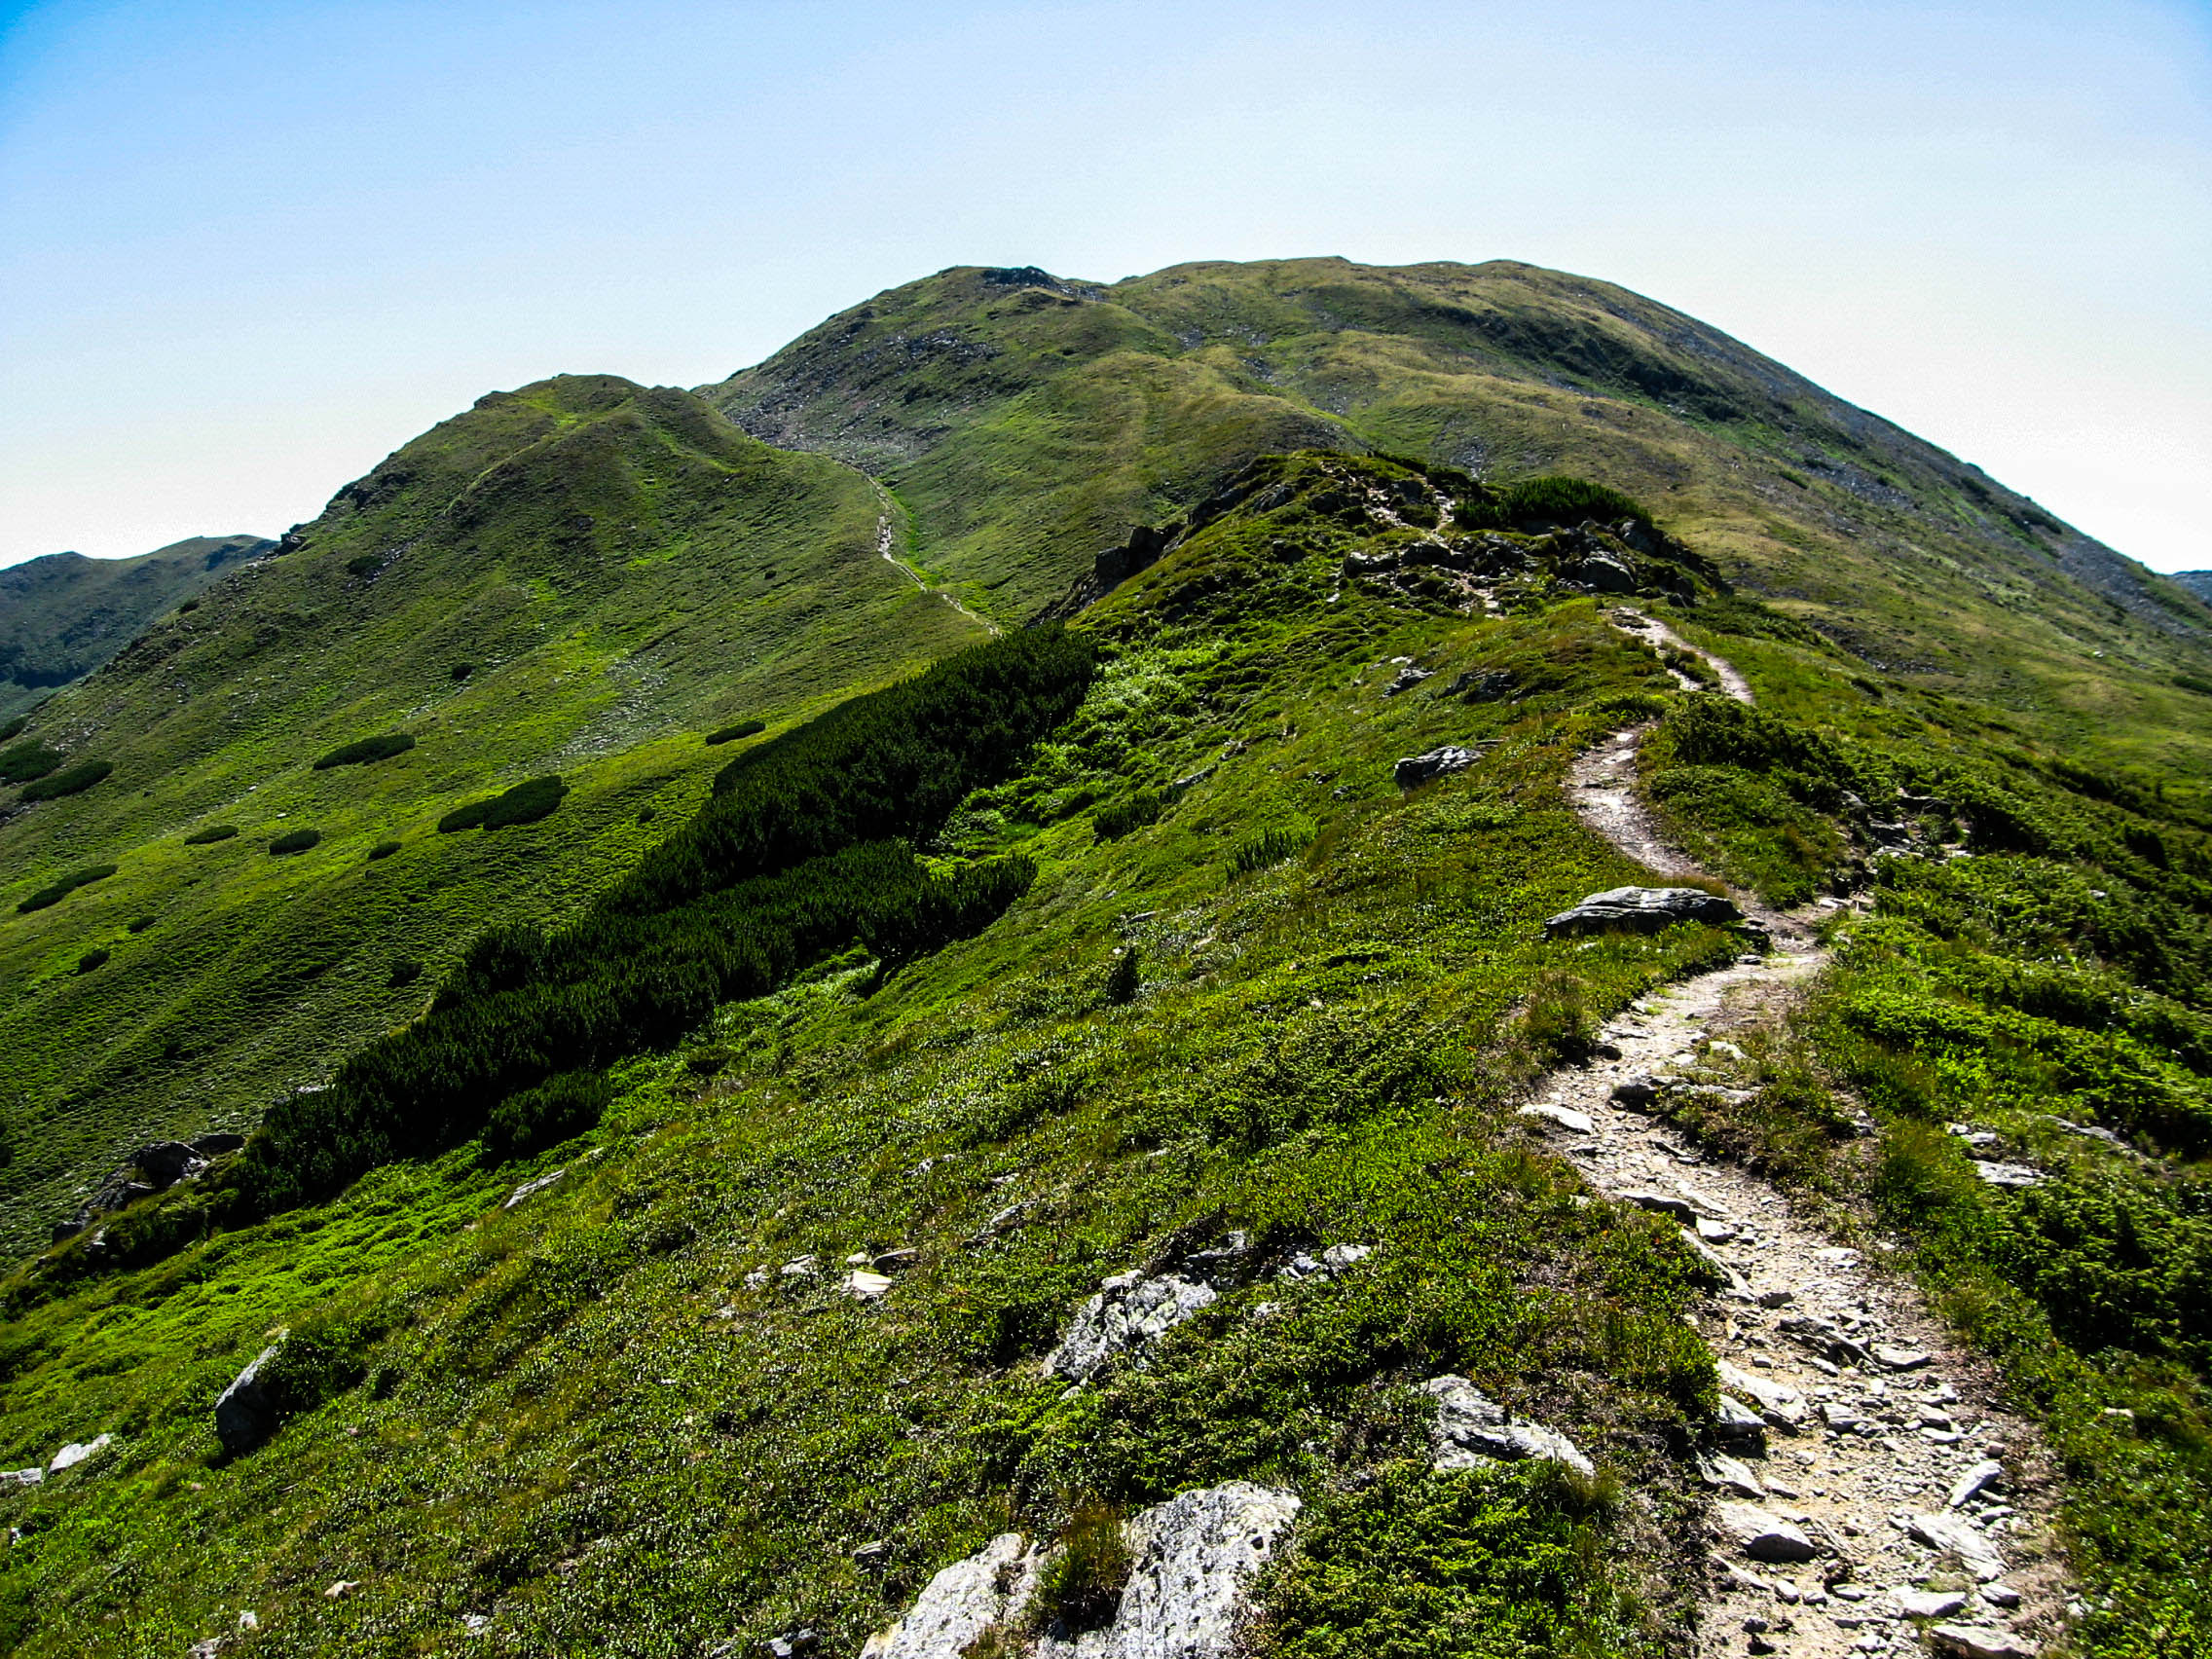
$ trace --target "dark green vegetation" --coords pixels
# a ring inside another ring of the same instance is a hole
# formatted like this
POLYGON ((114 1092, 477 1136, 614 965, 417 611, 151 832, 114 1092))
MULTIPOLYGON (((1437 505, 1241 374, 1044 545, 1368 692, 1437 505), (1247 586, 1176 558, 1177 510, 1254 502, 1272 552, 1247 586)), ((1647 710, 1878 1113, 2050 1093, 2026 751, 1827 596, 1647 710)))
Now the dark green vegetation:
POLYGON ((17 906, 18 913, 27 913, 51 906, 80 888, 107 878, 117 873, 118 866, 111 865, 97 865, 85 867, 40 889, 19 902, 17 906))
POLYGON ((65 553, 30 560, 0 571, 0 715, 34 708, 53 688, 72 682, 101 666, 166 609, 196 607, 195 595, 243 564, 266 555, 276 544, 257 535, 195 536, 140 557, 109 560, 65 553))
POLYGON ((705 741, 708 746, 718 746, 755 735, 766 729, 765 721, 756 719, 748 719, 721 727, 707 735, 705 741))
POLYGON ((1521 266, 1382 273, 1323 261, 1186 269, 1099 290, 1028 272, 955 272, 882 297, 711 394, 752 427, 830 457, 761 449, 685 393, 570 379, 489 399, 342 493, 324 518, 31 720, 63 765, 93 727, 117 784, 0 825, 26 888, 104 859, 121 872, 0 940, 23 1006, 0 1014, 21 1226, 42 1237, 72 1169, 129 1136, 261 1120, 249 1152, 63 1244, 10 1280, 0 1352, 0 1465, 111 1430, 104 1460, 1 1497, 0 1639, 29 1654, 174 1652, 221 1631, 243 1652, 356 1655, 459 1647, 469 1612, 509 1651, 735 1652, 804 1626, 847 1655, 940 1567, 1011 1525, 1069 1542, 1053 1611, 1091 1620, 1118 1573, 1108 1521, 1199 1482, 1295 1484, 1307 1520, 1264 1588, 1256 1649, 1296 1654, 1678 1653, 1705 1499, 1686 1456, 1712 1396, 1711 1357, 1681 1316, 1701 1273, 1665 1222, 1600 1202, 1512 1123, 1520 1092, 1630 999, 1743 947, 1713 929, 1548 943, 1543 916, 1642 873, 1583 830, 1560 790, 1574 754, 1644 719, 1653 803, 1715 866, 1785 900, 1864 880, 1877 907, 1837 925, 1843 967, 1761 1065, 1763 1095, 1692 1125, 1864 1223, 1899 1229, 1948 1311, 1991 1346, 2066 1457, 2095 1652, 2188 1651, 2202 1593, 2206 830, 2203 609, 1962 466, 1647 301, 1521 266), (1073 1391, 1036 1367, 1101 1277, 1227 1246, 1250 1249, 1150 1358, 1073 1391), (1578 1440, 1601 1478, 1429 1471, 1419 1382, 1448 1368, 1578 1440), (1737 661, 1760 709, 1686 694, 1584 594, 1599 549, 1672 624, 1737 661), (207 1429, 213 1396, 283 1325, 280 1431, 227 1461, 207 1429), (443 816, 556 771, 570 788, 554 817, 483 836, 427 834, 443 816), (2047 1180, 2012 1195, 1974 1182, 1949 1121, 1985 1124, 2047 1180), (900 557, 1009 629, 999 645, 906 682, 982 631, 876 555, 883 515, 900 557), (1449 742, 1481 752, 1473 768, 1401 793, 1392 763, 1449 742), (380 765, 313 769, 334 745, 405 725, 424 741, 380 765), (1082 580, 1112 590, 1062 634, 1013 627, 1082 580), (846 1296, 839 1264, 914 1250, 880 1303, 846 1296), (1375 1254, 1333 1278, 1277 1277, 1292 1253, 1346 1241, 1375 1254), (736 708, 780 733, 726 759, 699 740, 736 708), (327 837, 299 859, 251 858, 283 814, 327 837), (220 815, 251 838, 187 851, 183 830, 220 815), (1848 1084, 1883 1127, 1854 1139, 1848 1084), (881 468, 891 502, 834 457, 881 468))
POLYGON ((283 832, 270 842, 268 850, 272 855, 287 855, 305 852, 319 844, 322 837, 318 830, 312 829, 301 829, 283 832))
POLYGON ((550 816, 559 807, 569 788, 557 775, 530 779, 497 795, 450 811, 438 821, 437 830, 443 834, 473 829, 495 830, 510 826, 535 823, 550 816))
POLYGON ((191 846, 212 845, 234 837, 240 833, 238 827, 231 825, 216 825, 195 831, 182 837, 184 844, 191 846))
POLYGON ((911 671, 984 633, 876 556, 878 504, 866 481, 830 460, 772 452, 685 393, 597 377, 564 379, 491 397, 400 450, 266 557, 221 575, 190 612, 166 612, 105 667, 44 703, 18 741, 63 769, 92 759, 116 768, 98 787, 15 814, 0 795, 0 856, 25 891, 96 862, 120 866, 116 878, 0 932, 0 1085, 20 1091, 33 1134, 0 1176, 0 1234, 16 1250, 43 1240, 79 1183, 103 1173, 131 1145, 254 1120, 278 1093, 323 1078, 348 1050, 418 1012, 413 993, 385 982, 390 956, 409 953, 442 976, 489 916, 546 924, 568 918, 651 843, 639 810, 658 801, 664 825, 687 818, 727 751, 702 750, 697 737, 737 705, 782 725, 911 671), (569 787, 555 815, 483 835, 432 835, 445 814, 552 772, 569 787), (368 734, 401 732, 418 746, 373 763, 314 769, 314 760, 368 734), (297 823, 317 827, 320 845, 294 857, 261 857, 271 839, 297 823), (70 968, 93 944, 114 949, 117 972, 78 977, 70 968), (124 921, 159 906, 169 924, 141 942, 123 934, 124 921), (210 824, 237 828, 237 840, 186 842, 210 824), (386 563, 366 581, 346 565, 372 553, 386 563), (399 857, 366 857, 387 840, 406 844, 399 857))
POLYGON ((339 747, 320 756, 313 762, 314 770, 326 770, 339 766, 364 764, 386 759, 413 749, 417 740, 405 733, 389 733, 363 739, 339 747))
POLYGON ((21 784, 49 774, 61 764, 62 756, 40 741, 35 739, 17 744, 0 754, 0 782, 21 784))
POLYGON ((83 793, 112 774, 115 766, 108 760, 86 760, 41 777, 23 786, 19 798, 23 803, 57 799, 83 793))

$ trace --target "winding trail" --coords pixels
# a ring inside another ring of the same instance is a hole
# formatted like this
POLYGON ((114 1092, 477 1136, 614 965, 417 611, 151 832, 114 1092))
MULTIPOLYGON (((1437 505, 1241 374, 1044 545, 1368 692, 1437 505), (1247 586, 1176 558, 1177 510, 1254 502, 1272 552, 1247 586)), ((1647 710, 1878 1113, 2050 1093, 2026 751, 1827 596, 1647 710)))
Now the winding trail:
POLYGON ((982 627, 994 638, 1003 632, 998 625, 972 610, 946 590, 931 587, 914 568, 899 558, 894 551, 897 509, 888 493, 878 481, 868 475, 867 480, 877 498, 880 509, 877 531, 877 551, 880 557, 909 578, 925 594, 934 594, 965 617, 982 627))
MULTIPOLYGON (((1750 1088, 1751 1068, 1729 1036, 1772 1025, 1827 959, 1805 914, 1775 911, 1739 893, 1738 903, 1770 930, 1774 950, 1681 982, 1637 1005, 1604 1032, 1614 1057, 1549 1076, 1522 1114, 1605 1196, 1673 1216, 1726 1282, 1695 1320, 1719 1361, 1724 1415, 1739 1419, 1730 1456, 1709 1455, 1700 1469, 1715 1499, 1698 1654, 1832 1655, 1938 1652, 1983 1659, 2034 1654, 2061 1629, 2069 1588, 2049 1526, 2058 1491, 2049 1458, 2032 1425, 2000 1408, 1993 1370, 1953 1339, 1912 1285, 1828 1235, 1781 1191, 1743 1167, 1709 1157, 1649 1110, 1649 1088, 1750 1088), (2002 1471, 1974 1495, 1960 1493, 1993 1463, 2002 1471)), ((1633 788, 1647 725, 1619 732, 1573 762, 1569 795, 1583 820, 1626 854, 1668 877, 1702 876, 1690 859, 1667 844, 1633 788)), ((1730 695, 1750 703, 1752 691, 1733 667, 1633 609, 1611 613, 1624 633, 1699 655, 1730 695)))

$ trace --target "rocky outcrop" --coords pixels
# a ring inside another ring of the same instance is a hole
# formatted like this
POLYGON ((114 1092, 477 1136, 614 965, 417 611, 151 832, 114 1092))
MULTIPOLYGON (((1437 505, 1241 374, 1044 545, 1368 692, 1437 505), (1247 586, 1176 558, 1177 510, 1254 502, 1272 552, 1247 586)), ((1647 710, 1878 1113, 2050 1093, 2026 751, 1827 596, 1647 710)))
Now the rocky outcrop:
POLYGON ((1572 908, 1548 918, 1544 924, 1548 937, 1565 937, 1606 932, 1652 933, 1679 922, 1694 921, 1721 927, 1741 920, 1741 911, 1733 902, 1691 887, 1645 888, 1622 887, 1590 895, 1572 908))
POLYGON ((279 1344, 268 1346, 225 1388, 214 1409, 214 1429, 225 1453, 236 1456, 258 1446, 275 1429, 276 1406, 262 1379, 264 1369, 278 1351, 279 1344))
POLYGON ((98 1216, 200 1176, 215 1160, 243 1148, 245 1137, 236 1133, 210 1132, 188 1141, 151 1142, 131 1152, 124 1162, 110 1173, 71 1217, 55 1223, 52 1238, 57 1242, 89 1228, 98 1216))
POLYGON ((1053 1553, 1012 1532, 1000 1534, 976 1555, 937 1572, 903 1618, 868 1639, 861 1659, 962 1659, 995 1634, 999 1651, 1045 1659, 1221 1659, 1232 1651, 1254 1574, 1281 1546, 1302 1505, 1293 1493, 1241 1481, 1189 1492, 1139 1513, 1123 1525, 1131 1566, 1108 1625, 1072 1635, 1051 1630, 1033 1603, 1041 1572, 1053 1553))
POLYGON ((1514 1420, 1504 1407, 1490 1398, 1464 1377, 1447 1373, 1422 1385, 1422 1391, 1436 1401, 1437 1411, 1429 1432, 1434 1468, 1445 1470, 1480 1467, 1495 1461, 1540 1458, 1561 1463, 1587 1477, 1595 1473, 1591 1460, 1565 1434, 1532 1422, 1514 1420))
POLYGON ((1119 1354, 1151 1346, 1168 1329, 1219 1299, 1210 1284, 1170 1272, 1152 1276, 1133 1271, 1105 1279, 1099 1291, 1084 1304, 1058 1346, 1045 1358, 1045 1374, 1080 1381, 1088 1379, 1119 1354))
POLYGON ((1471 767, 1481 758, 1481 751, 1448 743, 1419 756, 1397 759, 1393 771, 1394 779, 1400 790, 1409 790, 1434 780, 1471 767))

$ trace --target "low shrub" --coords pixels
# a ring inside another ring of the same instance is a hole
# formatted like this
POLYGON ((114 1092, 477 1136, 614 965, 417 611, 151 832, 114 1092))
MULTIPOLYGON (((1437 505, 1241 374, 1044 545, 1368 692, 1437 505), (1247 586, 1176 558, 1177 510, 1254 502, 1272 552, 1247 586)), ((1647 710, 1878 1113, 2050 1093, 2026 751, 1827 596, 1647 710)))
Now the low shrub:
POLYGON ((380 861, 392 855, 401 850, 402 843, 396 840, 384 840, 375 844, 368 850, 366 857, 370 862, 380 861))
POLYGON ((89 760, 26 785, 22 790, 20 798, 24 801, 40 801, 64 797, 84 792, 112 774, 113 764, 104 760, 89 760))
POLYGON ((136 917, 127 924, 127 931, 133 936, 141 935, 156 925, 157 918, 150 915, 136 917))
POLYGON ((374 577, 383 568, 385 562, 378 554, 363 554, 348 560, 345 567, 348 574, 356 578, 374 577))
POLYGON ((40 740, 35 739, 13 746, 0 754, 0 783, 24 783, 52 772, 61 764, 62 756, 40 740))
POLYGON ((183 838, 186 845, 196 846, 212 844, 235 837, 240 832, 236 825, 218 825, 205 828, 188 834, 183 838))
POLYGON ((278 1421, 311 1410, 359 1384, 367 1376, 365 1353, 376 1333, 362 1322, 316 1315, 289 1330, 258 1376, 273 1415, 278 1421))
POLYGON ((313 762, 313 770, 326 770, 341 766, 370 763, 407 752, 416 746, 416 738, 406 733, 388 733, 362 739, 340 747, 320 756, 313 762))
POLYGON ((1232 847, 1231 862, 1235 872, 1248 874, 1283 862, 1301 853, 1315 837, 1311 825, 1271 827, 1240 837, 1232 847))
POLYGON ((1523 1017, 1523 1030, 1539 1054, 1573 1063, 1590 1057, 1598 1036, 1598 1021, 1585 985, 1579 977, 1563 970, 1548 970, 1539 976, 1530 990, 1523 1017))
POLYGON ((474 670, 474 665, 467 662, 455 663, 451 671, 451 679, 457 682, 464 681, 470 677, 474 670))
POLYGON ((75 971, 81 975, 92 972, 105 965, 111 959, 111 951, 101 946, 86 953, 79 959, 75 971))
POLYGON ((25 715, 17 717, 0 725, 0 743, 10 742, 18 737, 26 725, 29 717, 25 715))
POLYGON ((487 830, 536 822, 549 816, 558 808, 569 788, 558 776, 542 776, 519 784, 500 794, 458 808, 442 817, 436 828, 442 834, 479 828, 487 830))
POLYGON ((1055 1550, 1048 1558, 1040 1573, 1032 1614, 1041 1627, 1059 1641, 1068 1641, 1080 1633, 1101 1629, 1113 1622, 1132 1567, 1120 1509, 1095 1501, 1078 1506, 1055 1550))
POLYGON ((387 974, 387 986, 394 988, 404 987, 420 978, 424 971, 421 963, 411 958, 401 957, 393 959, 387 974))
POLYGON ((508 1096, 493 1109, 482 1133, 486 1152, 495 1161, 503 1161, 567 1140, 595 1126, 615 1091, 602 1073, 581 1071, 560 1074, 535 1087, 508 1096))
POLYGON ((1158 793, 1148 791, 1106 804, 1094 817, 1094 831, 1097 839, 1103 841, 1114 840, 1158 821, 1164 811, 1165 801, 1158 793))
POLYGON ((286 832, 275 838, 270 844, 268 850, 272 855, 286 855, 304 852, 318 844, 321 838, 319 831, 312 829, 302 829, 286 832))
POLYGON ((766 722, 757 719, 747 719, 722 727, 706 735, 705 742, 707 746, 719 746, 756 734, 766 729, 766 722))
POLYGON ((52 906, 79 888, 106 879, 117 872, 118 866, 108 864, 84 867, 37 891, 18 903, 18 913, 29 913, 52 906))
POLYGON ((1116 958, 1107 976, 1104 991, 1106 1002, 1116 1005, 1125 1005, 1134 1000, 1141 986, 1141 966, 1139 948, 1132 942, 1124 947, 1116 958))

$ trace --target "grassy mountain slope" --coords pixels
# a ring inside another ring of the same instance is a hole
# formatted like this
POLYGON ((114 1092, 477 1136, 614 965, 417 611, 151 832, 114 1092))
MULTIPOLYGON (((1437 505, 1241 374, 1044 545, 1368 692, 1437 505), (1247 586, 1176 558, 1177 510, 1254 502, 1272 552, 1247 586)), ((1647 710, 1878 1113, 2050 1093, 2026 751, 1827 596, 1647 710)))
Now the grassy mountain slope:
POLYGON ((441 968, 487 920, 563 915, 613 877, 654 837, 647 816, 688 810, 731 749, 705 747, 700 736, 744 716, 779 724, 932 659, 982 631, 877 555, 879 502, 866 482, 836 462, 761 446, 685 393, 599 377, 562 379, 485 398, 342 491, 319 520, 151 628, 106 668, 41 708, 20 742, 113 773, 80 793, 36 803, 0 796, 0 866, 10 877, 0 928, 0 974, 14 992, 0 1017, 0 1079, 16 1092, 15 1159, 0 1174, 10 1241, 18 1247, 71 1208, 70 1189, 147 1137, 252 1123, 279 1088, 314 1082, 349 1045, 415 1013, 424 992, 398 964, 441 968), (498 830, 438 833, 441 816, 538 774, 560 774, 571 791, 550 819, 498 830), (347 744, 392 732, 415 747, 383 760, 316 769, 312 763, 347 744), (49 883, 112 864, 117 872, 25 915, 15 907, 49 883), (276 837, 304 828, 320 842, 296 856, 272 856, 276 837), (238 834, 202 845, 192 836, 227 826, 238 834))
POLYGON ((1662 613, 1733 658, 1759 691, 1757 712, 1678 690, 1661 661, 1539 569, 1499 588, 1503 610, 1346 571, 1419 539, 1357 504, 1405 498, 1401 467, 1307 456, 1269 465, 1237 503, 1079 620, 1106 660, 1075 716, 923 839, 942 866, 1025 856, 1035 883, 989 928, 884 976, 857 949, 615 1068, 599 1124, 519 1162, 473 1145, 375 1172, 343 1196, 82 1285, 18 1278, 0 1359, 0 1462, 111 1431, 104 1456, 27 1491, 1 1491, 0 1628, 25 1653, 163 1653, 227 1631, 242 1654, 742 1650, 803 1627, 849 1654, 936 1570, 1009 1525, 1056 1534, 1078 1516, 1236 1476, 1294 1484, 1308 1502, 1301 1543, 1262 1585, 1256 1652, 1322 1656, 1683 1653, 1703 1503, 1690 1454, 1713 1388, 1712 1355, 1681 1315, 1699 1272, 1665 1222, 1599 1199, 1510 1117, 1517 1091, 1639 993, 1743 947, 1696 924, 1652 937, 1547 941, 1544 915, 1641 872, 1581 825, 1562 791, 1570 758, 1603 732, 1660 719, 1644 790, 1677 835, 1751 886, 1862 887, 1874 908, 1831 927, 1845 969, 1791 1038, 1744 1062, 1756 1105, 1680 1126, 1771 1168, 1869 1241, 1887 1235, 2011 1371, 2015 1403, 2047 1423, 2072 1481, 2064 1540, 2085 1577, 2082 1651, 2119 1656, 2198 1650, 2207 1503, 2203 1153, 2212 1103, 2212 834, 2180 789, 2133 791, 2095 760, 1995 743, 1943 697, 1714 596, 1662 613), (1103 1275, 1221 1246, 1244 1233, 1248 1264, 1143 1366, 1073 1392, 1036 1364, 1103 1275), (1415 1382, 1450 1368, 1577 1440, 1603 1466, 1588 1486, 1524 1466, 1430 1473, 1415 1382), (208 1429, 213 1395, 282 1326, 290 1329, 292 1415, 267 1447, 225 1458, 208 1429), (2048 1175, 2035 1194, 1982 1188, 1945 1121, 1983 1124, 2048 1175), (1401 793, 1393 759, 1450 741, 1482 749, 1471 770, 1401 793), (1300 1282, 1275 1273, 1295 1251, 1342 1241, 1375 1247, 1354 1271, 1300 1282), (881 1302, 845 1294, 842 1262, 915 1250, 881 1302), (1914 819, 1906 854, 1867 864, 1866 801, 1914 819), (1829 1091, 1849 1080, 1878 1125, 1861 1136, 1829 1091), (2110 1129, 2125 1148, 2060 1131, 2047 1115, 2110 1129))
POLYGON ((1973 699, 2046 731, 2118 743, 2127 756, 2186 773, 2207 762, 2202 697, 2171 682, 2212 647, 2212 612, 2202 600, 2079 534, 1981 473, 1679 313, 1600 281, 1509 262, 1385 269, 1313 259, 1186 265, 1107 285, 1063 280, 1035 270, 955 269, 876 296, 703 394, 769 441, 835 453, 881 475, 912 511, 921 559, 984 612, 1014 619, 1055 598, 1132 527, 1173 519, 1250 455, 1297 440, 1415 455, 1495 478, 1563 471, 1602 480, 1642 498, 1743 586, 1854 652, 1867 669, 1973 699))
POLYGON ((27 711, 54 687, 75 681, 105 663, 159 614, 193 597, 238 564, 265 555, 275 544, 264 536, 195 536, 134 558, 98 561, 69 552, 30 560, 0 571, 0 719, 27 711))

